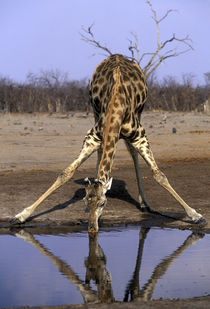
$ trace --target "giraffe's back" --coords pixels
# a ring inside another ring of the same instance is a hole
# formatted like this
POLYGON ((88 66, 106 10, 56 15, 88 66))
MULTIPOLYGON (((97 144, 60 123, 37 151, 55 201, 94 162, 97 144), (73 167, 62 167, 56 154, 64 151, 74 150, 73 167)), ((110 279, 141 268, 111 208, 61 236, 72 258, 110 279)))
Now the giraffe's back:
POLYGON ((132 117, 132 114, 139 114, 141 111, 147 95, 147 88, 145 78, 143 73, 140 67, 135 63, 129 60, 123 56, 117 54, 111 56, 107 58, 101 63, 97 67, 94 72, 90 82, 89 90, 91 103, 95 114, 96 120, 100 118, 107 111, 108 107, 113 95, 113 89, 116 83, 115 82, 114 74, 118 71, 120 75, 119 79, 118 88, 118 94, 119 98, 123 98, 120 101, 124 107, 126 112, 125 119, 128 122, 128 118, 132 117))

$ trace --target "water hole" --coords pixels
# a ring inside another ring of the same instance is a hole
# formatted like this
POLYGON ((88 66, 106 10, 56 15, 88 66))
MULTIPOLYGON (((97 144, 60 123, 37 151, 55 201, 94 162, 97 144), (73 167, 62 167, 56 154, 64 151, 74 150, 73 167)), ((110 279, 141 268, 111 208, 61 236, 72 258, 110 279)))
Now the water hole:
POLYGON ((210 295, 210 235, 172 229, 130 227, 124 228, 103 228, 96 237, 89 237, 87 232, 77 232, 59 233, 58 235, 32 234, 27 229, 17 230, 11 234, 0 235, 0 307, 39 306, 122 301, 150 300, 164 298, 185 298, 198 297, 210 295))

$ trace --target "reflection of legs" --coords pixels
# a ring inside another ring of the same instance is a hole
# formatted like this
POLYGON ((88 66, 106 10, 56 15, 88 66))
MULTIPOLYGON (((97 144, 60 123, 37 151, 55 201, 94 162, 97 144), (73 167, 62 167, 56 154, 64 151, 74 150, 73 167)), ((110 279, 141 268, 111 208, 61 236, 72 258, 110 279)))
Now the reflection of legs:
POLYGON ((34 211, 40 204, 43 200, 44 200, 53 192, 69 180, 73 175, 76 169, 95 151, 100 147, 101 142, 95 133, 95 129, 91 129, 93 130, 90 130, 85 138, 82 149, 79 155, 76 160, 59 175, 57 179, 54 183, 36 202, 30 206, 26 208, 20 213, 15 216, 11 221, 12 224, 18 224, 24 222, 34 211))
POLYGON ((139 280, 140 271, 142 260, 144 245, 147 235, 150 230, 150 228, 146 228, 142 227, 140 231, 139 240, 138 252, 137 255, 136 264, 132 279, 130 281, 126 289, 124 300, 122 300, 126 302, 129 301, 129 293, 130 295, 130 300, 132 301, 136 301, 134 300, 138 299, 140 289, 139 280))
POLYGON ((148 233, 150 229, 148 228, 141 228, 140 234, 138 251, 135 268, 132 279, 128 285, 126 291, 124 301, 129 301, 129 293, 132 301, 147 301, 151 300, 157 281, 166 273, 169 267, 173 262, 177 258, 186 250, 192 245, 204 237, 204 234, 200 233, 193 233, 184 241, 182 245, 177 248, 173 253, 161 261, 154 269, 151 276, 146 284, 140 290, 139 283, 139 278, 143 252, 145 241, 148 233))
POLYGON ((140 166, 139 167, 138 153, 134 147, 127 141, 125 142, 127 147, 132 157, 134 164, 137 180, 138 187, 139 191, 139 200, 140 206, 142 210, 145 209, 149 210, 150 208, 148 203, 144 194, 141 177, 140 166))
POLYGON ((152 275, 148 281, 142 288, 139 292, 139 297, 135 300, 142 300, 147 301, 151 300, 153 292, 155 288, 157 282, 167 271, 169 267, 174 261, 176 259, 186 250, 192 245, 204 237, 204 234, 193 232, 192 234, 188 236, 181 246, 180 246, 170 255, 169 255, 158 264, 154 269, 152 273, 152 275))
POLYGON ((168 181, 166 177, 159 169, 156 163, 148 141, 144 133, 144 129, 140 126, 138 129, 138 137, 134 139, 136 140, 130 141, 133 146, 140 154, 152 170, 154 179, 172 195, 181 205, 185 210, 187 215, 195 222, 197 223, 203 221, 204 221, 204 219, 201 214, 197 213, 194 209, 188 206, 184 201, 176 192, 171 186, 168 181))
POLYGON ((81 280, 71 267, 70 265, 69 265, 60 258, 54 255, 45 247, 38 241, 35 239, 33 235, 25 230, 21 229, 18 233, 15 233, 15 236, 22 239, 27 242, 34 246, 41 253, 51 261, 57 267, 58 271, 73 283, 81 293, 84 299, 85 303, 94 303, 94 304, 99 302, 98 297, 98 296, 95 291, 85 284, 83 280, 81 280))

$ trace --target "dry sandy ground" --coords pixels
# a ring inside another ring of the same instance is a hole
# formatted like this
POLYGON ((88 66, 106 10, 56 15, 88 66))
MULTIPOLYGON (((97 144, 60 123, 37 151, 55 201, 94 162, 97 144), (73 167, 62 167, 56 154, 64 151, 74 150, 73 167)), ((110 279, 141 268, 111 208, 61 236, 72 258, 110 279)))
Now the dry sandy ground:
MULTIPOLYGON (((82 144, 86 132, 95 124, 91 114, 87 115, 80 113, 66 115, 30 114, 22 115, 18 114, 0 115, 0 171, 15 171, 36 169, 51 170, 59 170, 65 168, 77 156, 82 144)), ((142 116, 142 123, 146 130, 147 135, 151 144, 155 157, 158 162, 203 160, 210 159, 210 117, 202 114, 184 113, 148 112, 144 112, 142 116), (173 128, 176 128, 176 134, 172 133, 173 128)), ((118 166, 130 163, 129 157, 122 141, 119 141, 118 148, 115 161, 118 166)), ((92 156, 82 168, 91 167, 95 167, 96 156, 92 156)))
MULTIPOLYGON (((210 117, 202 114, 182 113, 144 112, 142 118, 142 123, 146 130, 156 160, 172 185, 188 204, 204 215, 207 220, 207 225, 201 226, 191 224, 177 202, 153 180, 151 172, 141 159, 144 190, 152 209, 158 213, 150 214, 142 213, 138 210, 136 181, 133 166, 123 142, 119 142, 112 173, 114 180, 112 189, 108 194, 108 204, 103 213, 101 224, 106 225, 135 223, 135 224, 173 227, 210 232, 210 140, 210 117), (171 132, 176 128, 176 133, 171 132)), ((78 154, 85 134, 92 127, 94 122, 91 114, 76 113, 67 115, 29 114, 21 115, 17 114, 0 115, 0 234, 8 233, 9 219, 26 207, 33 203, 53 182, 61 170, 68 166, 78 154)), ((48 198, 37 210, 26 226, 41 229, 55 229, 83 224, 87 222, 87 217, 82 199, 84 195, 83 180, 86 176, 93 177, 96 159, 95 154, 80 167, 71 180, 48 198)), ((195 300, 165 301, 154 302, 141 304, 141 308, 168 308, 174 305, 178 308, 210 308, 209 297, 195 300)), ((110 308, 137 308, 137 304, 113 304, 110 308)), ((71 308, 98 308, 97 306, 86 307, 81 306, 71 308)), ((107 308, 105 304, 100 308, 107 308)))

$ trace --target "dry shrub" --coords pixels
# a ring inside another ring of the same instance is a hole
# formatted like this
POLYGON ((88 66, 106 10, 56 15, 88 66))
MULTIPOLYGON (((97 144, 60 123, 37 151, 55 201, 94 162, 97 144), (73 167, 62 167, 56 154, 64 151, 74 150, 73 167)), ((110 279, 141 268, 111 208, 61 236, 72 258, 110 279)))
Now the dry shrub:
MULTIPOLYGON (((5 78, 0 78, 0 112, 48 112, 50 113, 55 112, 66 112, 78 110, 81 111, 87 111, 91 110, 89 103, 88 84, 88 80, 71 81, 67 78, 67 74, 63 74, 58 71, 41 71, 40 75, 29 74, 25 83, 22 84, 13 82, 12 80, 5 78)), ((147 102, 144 109, 151 110, 186 111, 199 110, 207 97, 209 87, 194 87, 191 78, 185 76, 182 84, 178 83, 173 77, 167 77, 160 84, 153 75, 148 81, 148 87, 149 89, 147 102)))

